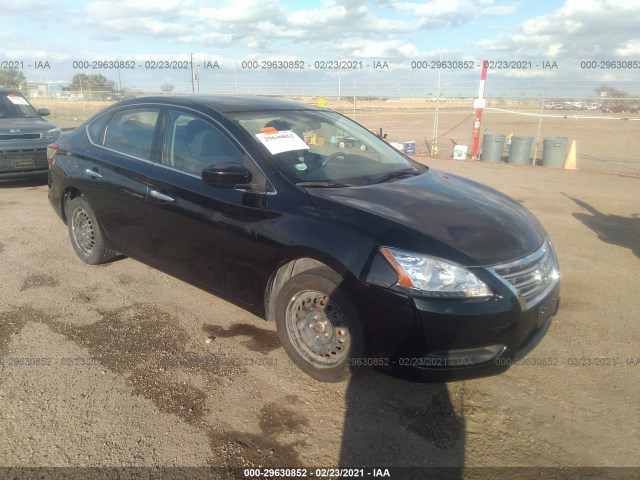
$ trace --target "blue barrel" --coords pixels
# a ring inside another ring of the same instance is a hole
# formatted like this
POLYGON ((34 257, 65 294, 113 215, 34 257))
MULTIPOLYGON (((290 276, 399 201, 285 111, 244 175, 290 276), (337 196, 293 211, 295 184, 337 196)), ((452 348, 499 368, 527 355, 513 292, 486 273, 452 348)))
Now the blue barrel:
POLYGON ((404 143, 404 152, 409 155, 415 155, 416 153, 416 141, 407 141, 405 142, 404 143))

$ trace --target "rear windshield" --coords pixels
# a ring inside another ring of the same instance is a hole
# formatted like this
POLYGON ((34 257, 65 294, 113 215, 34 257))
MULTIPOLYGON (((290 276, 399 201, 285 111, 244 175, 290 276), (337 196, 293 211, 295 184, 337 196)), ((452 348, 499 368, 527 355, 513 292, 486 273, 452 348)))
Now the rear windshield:
POLYGON ((23 96, 11 93, 0 95, 0 118, 35 118, 39 117, 38 113, 23 96))

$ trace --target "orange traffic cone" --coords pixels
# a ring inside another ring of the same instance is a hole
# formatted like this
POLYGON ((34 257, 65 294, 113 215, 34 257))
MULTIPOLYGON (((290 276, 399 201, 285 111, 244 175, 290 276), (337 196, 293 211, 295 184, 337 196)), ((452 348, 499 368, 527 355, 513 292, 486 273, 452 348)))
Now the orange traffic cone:
POLYGON ((570 147, 569 151, 564 164, 564 169, 574 170, 577 168, 576 155, 576 142, 577 141, 573 140, 570 147))

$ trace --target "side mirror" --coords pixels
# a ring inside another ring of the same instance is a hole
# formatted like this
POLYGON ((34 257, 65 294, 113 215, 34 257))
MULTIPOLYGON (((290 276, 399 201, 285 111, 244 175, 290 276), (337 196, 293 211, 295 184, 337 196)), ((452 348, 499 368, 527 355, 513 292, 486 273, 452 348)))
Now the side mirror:
POLYGON ((38 115, 41 116, 46 116, 50 115, 50 113, 49 109, 45 108, 39 108, 37 111, 38 115))
POLYGON ((242 165, 230 162, 222 162, 202 170, 202 178, 205 183, 211 186, 223 188, 234 188, 239 185, 244 185, 249 183, 252 178, 250 171, 242 165))

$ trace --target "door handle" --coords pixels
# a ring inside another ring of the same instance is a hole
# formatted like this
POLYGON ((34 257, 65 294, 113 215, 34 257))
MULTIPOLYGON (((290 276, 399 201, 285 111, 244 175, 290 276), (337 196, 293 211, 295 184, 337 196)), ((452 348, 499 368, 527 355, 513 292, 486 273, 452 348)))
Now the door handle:
POLYGON ((102 175, 98 172, 95 170, 93 170, 88 168, 84 170, 86 174, 93 178, 102 178, 102 175))
POLYGON ((155 190, 150 190, 150 195, 155 198, 165 202, 175 202, 175 199, 172 197, 164 194, 155 190))

